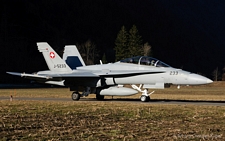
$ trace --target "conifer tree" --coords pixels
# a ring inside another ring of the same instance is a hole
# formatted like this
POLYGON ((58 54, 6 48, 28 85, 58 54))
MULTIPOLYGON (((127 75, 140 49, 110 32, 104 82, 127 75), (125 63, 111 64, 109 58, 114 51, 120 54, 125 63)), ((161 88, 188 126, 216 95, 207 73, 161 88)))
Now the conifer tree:
POLYGON ((129 32, 128 40, 128 44, 129 56, 139 56, 143 54, 142 44, 142 40, 140 35, 139 34, 136 26, 134 25, 133 25, 129 32))
POLYGON ((126 30, 125 26, 122 26, 121 30, 119 32, 115 41, 115 46, 114 50, 116 51, 116 61, 118 61, 127 57, 128 48, 127 44, 128 46, 127 41, 128 41, 127 37, 128 39, 128 34, 126 30))

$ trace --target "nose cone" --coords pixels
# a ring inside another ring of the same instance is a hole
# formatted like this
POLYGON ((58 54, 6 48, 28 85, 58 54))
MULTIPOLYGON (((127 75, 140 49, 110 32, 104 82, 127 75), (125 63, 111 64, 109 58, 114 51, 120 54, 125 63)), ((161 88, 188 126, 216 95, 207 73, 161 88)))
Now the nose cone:
POLYGON ((208 84, 213 82, 213 81, 203 76, 196 74, 189 74, 188 79, 190 85, 195 85, 208 84))

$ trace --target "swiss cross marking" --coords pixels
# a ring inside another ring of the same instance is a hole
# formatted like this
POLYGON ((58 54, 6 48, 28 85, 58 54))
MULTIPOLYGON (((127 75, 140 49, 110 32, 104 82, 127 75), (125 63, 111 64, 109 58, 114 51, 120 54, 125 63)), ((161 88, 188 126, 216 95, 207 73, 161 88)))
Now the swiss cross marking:
POLYGON ((50 58, 53 58, 51 59, 55 58, 55 53, 54 52, 50 52, 50 58))

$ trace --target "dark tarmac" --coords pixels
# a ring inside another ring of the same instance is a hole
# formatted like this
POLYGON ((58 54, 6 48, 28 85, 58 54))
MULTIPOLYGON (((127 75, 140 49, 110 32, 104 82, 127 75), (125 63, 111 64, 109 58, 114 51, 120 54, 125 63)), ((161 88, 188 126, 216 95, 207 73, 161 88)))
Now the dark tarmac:
MULTIPOLYGON (((105 102, 121 102, 132 103, 149 104, 167 104, 184 105, 202 105, 219 106, 225 106, 225 101, 213 101, 195 100, 175 100, 157 99, 153 99, 148 102, 141 102, 140 99, 125 99, 120 98, 122 99, 106 99, 102 101, 105 102)), ((33 97, 15 97, 17 98, 13 98, 13 102, 14 100, 37 101, 63 101, 72 102, 73 100, 70 98, 51 98, 33 97)), ((79 102, 79 101, 86 102, 90 101, 91 102, 100 102, 94 98, 82 98, 78 101, 74 101, 75 102, 79 102)), ((0 100, 9 100, 10 102, 10 97, 0 97, 0 100)))

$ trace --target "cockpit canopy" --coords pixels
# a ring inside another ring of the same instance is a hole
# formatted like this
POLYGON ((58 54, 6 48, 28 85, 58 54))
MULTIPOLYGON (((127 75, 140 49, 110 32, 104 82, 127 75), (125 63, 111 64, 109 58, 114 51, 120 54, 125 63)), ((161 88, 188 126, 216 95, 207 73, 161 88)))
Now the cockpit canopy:
POLYGON ((137 57, 128 58, 121 60, 120 61, 120 62, 125 63, 139 64, 144 65, 159 67, 172 67, 159 60, 151 57, 143 56, 135 56, 137 57))

